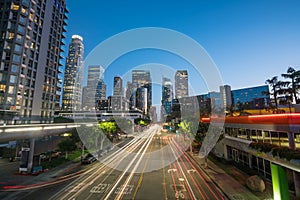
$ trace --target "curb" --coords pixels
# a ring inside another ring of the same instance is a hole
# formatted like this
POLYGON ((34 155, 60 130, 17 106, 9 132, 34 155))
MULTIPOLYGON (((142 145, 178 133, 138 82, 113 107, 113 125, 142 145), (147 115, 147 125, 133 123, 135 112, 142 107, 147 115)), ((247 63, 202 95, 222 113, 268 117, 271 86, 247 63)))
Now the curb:
MULTIPOLYGON (((218 183, 216 182, 215 181, 206 171, 197 161, 193 156, 194 155, 190 155, 190 153, 187 153, 191 159, 193 159, 199 168, 201 168, 204 173, 209 177, 217 188, 221 191, 222 191, 222 192, 227 199, 231 199, 228 195, 223 189, 224 188, 220 187, 218 183)), ((211 168, 209 166, 207 167, 213 171, 215 171, 215 170, 211 168)))

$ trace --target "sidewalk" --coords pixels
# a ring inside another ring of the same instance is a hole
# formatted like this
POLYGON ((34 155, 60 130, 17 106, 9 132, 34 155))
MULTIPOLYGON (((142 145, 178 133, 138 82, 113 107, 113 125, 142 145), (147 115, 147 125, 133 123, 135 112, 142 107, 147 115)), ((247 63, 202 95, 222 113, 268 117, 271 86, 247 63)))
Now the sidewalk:
POLYGON ((28 185, 37 184, 53 180, 56 178, 67 174, 73 170, 75 170, 81 166, 79 161, 72 161, 65 163, 58 167, 48 170, 50 171, 43 172, 37 175, 34 175, 18 174, 19 161, 10 162, 6 159, 0 158, 0 190, 7 186, 24 186, 28 185))
MULTIPOLYGON (((218 166, 208 159, 207 162, 207 166, 205 169, 202 165, 201 167, 204 171, 222 191, 227 197, 228 198, 232 200, 257 200, 261 199, 254 194, 247 188, 238 181, 228 174, 222 169, 218 166)), ((235 174, 243 178, 246 182, 246 180, 249 176, 245 174, 239 170, 235 170, 235 174)), ((204 162, 197 156, 199 155, 193 155, 192 157, 199 163, 204 162)))

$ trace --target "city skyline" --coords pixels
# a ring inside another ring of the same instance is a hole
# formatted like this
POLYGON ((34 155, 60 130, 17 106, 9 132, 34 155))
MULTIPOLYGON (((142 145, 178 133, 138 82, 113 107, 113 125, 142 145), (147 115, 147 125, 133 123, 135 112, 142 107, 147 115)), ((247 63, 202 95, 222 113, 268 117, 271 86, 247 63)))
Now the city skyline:
MULTIPOLYGON (((266 79, 284 72, 290 66, 299 67, 298 55, 300 54, 300 41, 298 35, 300 34, 299 21, 300 15, 297 9, 299 5, 299 1, 291 1, 287 3, 280 1, 257 1, 245 2, 233 1, 229 2, 213 1, 209 3, 192 1, 186 2, 149 2, 145 8, 141 2, 131 1, 125 3, 130 5, 127 9, 120 9, 125 2, 120 2, 118 8, 112 3, 108 2, 88 1, 95 5, 72 2, 67 5, 73 12, 69 19, 69 24, 68 34, 80 34, 85 38, 87 55, 98 44, 108 38, 125 30, 142 27, 164 27, 179 31, 194 39, 204 47, 215 62, 222 76, 224 85, 229 84, 234 89, 263 85, 266 79), (98 16, 93 14, 98 7, 104 9, 98 16), (156 16, 151 13, 152 9, 156 11, 156 16), (86 11, 83 15, 78 9, 86 11), (168 15, 163 14, 168 10, 168 15), (89 21, 89 23, 77 23, 89 21), (94 25, 89 27, 90 23, 94 25)), ((134 67, 146 63, 159 62, 172 67, 176 70, 189 66, 186 62, 164 52, 146 50, 142 52, 132 52, 123 56, 114 62, 107 72, 106 78, 117 75, 121 76, 134 67)), ((195 94, 202 94, 208 92, 204 83, 197 84, 199 77, 194 77, 192 72, 189 81, 194 88, 195 94)), ((112 86, 108 86, 108 95, 112 90, 112 86)))

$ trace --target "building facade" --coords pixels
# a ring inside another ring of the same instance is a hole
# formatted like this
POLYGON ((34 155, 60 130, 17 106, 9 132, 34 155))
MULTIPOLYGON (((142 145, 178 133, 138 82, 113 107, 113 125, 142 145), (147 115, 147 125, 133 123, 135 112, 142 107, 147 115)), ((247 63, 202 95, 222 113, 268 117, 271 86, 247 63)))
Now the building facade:
POLYGON ((28 117, 28 119, 34 116, 45 119, 52 117, 55 109, 59 109, 60 103, 61 82, 59 78, 61 63, 62 46, 64 45, 64 41, 67 23, 66 22, 68 10, 66 8, 66 0, 49 1, 43 0, 36 1, 4 0, 0 2, 0 28, 0 88, 0 110, 15 111, 17 115, 24 118, 28 117))
POLYGON ((62 109, 66 111, 79 110, 81 109, 82 99, 82 89, 84 70, 84 48, 83 41, 82 37, 77 35, 73 35, 72 40, 69 46, 69 50, 68 55, 66 59, 66 64, 64 78, 64 82, 62 102, 62 109))
POLYGON ((177 70, 175 76, 175 98, 178 99, 182 98, 183 97, 187 97, 189 95, 188 92, 188 74, 187 70, 177 70))
POLYGON ((123 91, 123 82, 121 77, 115 76, 117 77, 114 77, 113 89, 112 104, 112 110, 114 111, 118 111, 122 110, 123 91))
MULTIPOLYGON (((132 84, 136 85, 137 88, 137 92, 143 90, 138 90, 140 88, 146 88, 147 90, 147 114, 152 104, 152 82, 150 72, 149 70, 132 70, 132 84)), ((143 110, 143 108, 141 107, 139 107, 139 105, 143 105, 146 103, 144 102, 139 102, 141 99, 138 97, 136 97, 136 103, 137 109, 143 110)))
POLYGON ((171 111, 171 104, 173 97, 173 86, 172 82, 169 78, 163 77, 162 82, 162 101, 161 99, 162 107, 163 111, 161 112, 167 115, 170 115, 171 111))
POLYGON ((233 101, 232 100, 231 87, 228 85, 223 85, 225 86, 220 86, 220 95, 221 107, 224 108, 224 111, 229 111, 231 106, 232 106, 233 101))
MULTIPOLYGON (((300 197, 300 127, 300 113, 292 113, 290 114, 280 114, 258 115, 254 115, 234 117, 226 117, 223 130, 224 136, 222 140, 215 146, 213 153, 218 156, 231 161, 237 165, 254 170, 268 181, 273 183, 273 187, 274 195, 283 191, 278 191, 274 185, 281 184, 289 187, 287 192, 292 191, 298 200, 300 197), (275 170, 280 169, 283 176, 279 177, 275 170)), ((201 122, 205 122, 209 122, 209 118, 202 118, 201 122)), ((285 198, 276 198, 280 200, 285 198)))
POLYGON ((99 99, 99 97, 95 95, 97 95, 97 89, 99 85, 99 81, 104 80, 104 69, 102 66, 98 65, 92 65, 88 67, 87 87, 84 87, 82 101, 84 111, 85 110, 93 110, 97 109, 98 105, 97 104, 97 99, 99 99))
POLYGON ((241 106, 245 109, 262 109, 266 107, 270 104, 270 95, 266 95, 269 91, 269 86, 267 85, 261 85, 263 86, 252 87, 234 90, 232 90, 232 94, 233 102, 237 109, 240 105, 241 106))

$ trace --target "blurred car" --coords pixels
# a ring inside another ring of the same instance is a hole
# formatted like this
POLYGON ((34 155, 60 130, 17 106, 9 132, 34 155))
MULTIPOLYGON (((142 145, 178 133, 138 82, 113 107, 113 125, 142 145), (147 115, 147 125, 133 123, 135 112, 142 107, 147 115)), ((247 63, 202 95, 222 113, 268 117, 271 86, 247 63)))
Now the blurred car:
POLYGON ((86 157, 82 159, 81 163, 84 164, 90 164, 94 162, 95 160, 96 162, 96 159, 93 155, 89 153, 86 157))

